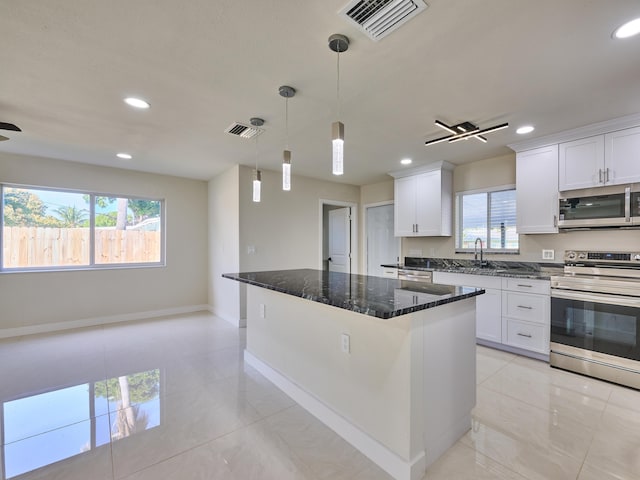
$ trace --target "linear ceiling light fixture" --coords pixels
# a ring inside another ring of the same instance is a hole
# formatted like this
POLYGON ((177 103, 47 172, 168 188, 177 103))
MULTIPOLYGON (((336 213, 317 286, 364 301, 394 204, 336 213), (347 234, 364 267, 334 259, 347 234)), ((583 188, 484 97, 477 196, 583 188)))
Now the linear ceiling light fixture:
POLYGON ((505 123, 482 129, 470 122, 463 122, 456 125, 450 126, 438 120, 435 120, 435 125, 451 133, 450 135, 425 142, 425 145, 431 145, 442 142, 447 141, 451 143, 472 138, 474 138, 484 143, 488 140, 482 135, 507 128, 509 124, 505 123))
POLYGON ((340 53, 348 50, 349 44, 349 40, 346 36, 339 34, 332 34, 328 40, 329 48, 333 51, 337 53, 337 116, 338 120, 332 123, 332 171, 334 175, 342 175, 344 171, 344 124, 339 120, 340 116, 340 53))
POLYGON ((285 150, 283 151, 282 180, 282 189, 285 191, 291 191, 291 152, 289 149, 288 136, 288 99, 295 96, 296 90, 289 86, 281 86, 279 89, 279 94, 285 98, 285 150))
MULTIPOLYGON (((258 168, 259 153, 258 144, 258 139, 259 135, 255 135, 256 157, 256 167, 254 172, 253 181, 253 185, 252 196, 253 202, 259 203, 261 200, 261 172, 258 168)), ((260 127, 264 124, 264 120, 260 118, 255 117, 250 119, 250 123, 255 127, 260 127)))

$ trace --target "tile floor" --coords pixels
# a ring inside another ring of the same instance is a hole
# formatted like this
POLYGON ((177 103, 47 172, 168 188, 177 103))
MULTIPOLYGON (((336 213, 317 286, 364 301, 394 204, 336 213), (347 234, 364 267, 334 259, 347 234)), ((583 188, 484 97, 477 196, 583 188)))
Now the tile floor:
MULTIPOLYGON (((92 480, 211 479, 333 479, 377 480, 390 478, 374 464, 287 397, 241 360, 245 333, 206 313, 0 341, 1 453, 2 479, 92 480)), ((640 392, 549 368, 545 363, 478 346, 477 405, 471 430, 430 468, 424 479, 576 479, 585 480, 640 479, 640 392)))

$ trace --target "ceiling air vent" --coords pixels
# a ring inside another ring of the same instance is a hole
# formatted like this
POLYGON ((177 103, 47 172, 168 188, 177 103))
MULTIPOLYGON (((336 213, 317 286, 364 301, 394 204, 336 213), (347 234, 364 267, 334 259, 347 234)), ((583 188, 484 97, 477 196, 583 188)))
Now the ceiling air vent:
POLYGON ((339 12, 339 15, 345 17, 351 22, 357 24, 372 40, 377 41, 394 31, 406 22, 428 7, 428 6, 423 0, 353 0, 339 12))
POLYGON ((264 130, 253 126, 239 123, 235 122, 225 129, 225 133, 228 133, 232 135, 247 139, 249 139, 261 134, 264 130))

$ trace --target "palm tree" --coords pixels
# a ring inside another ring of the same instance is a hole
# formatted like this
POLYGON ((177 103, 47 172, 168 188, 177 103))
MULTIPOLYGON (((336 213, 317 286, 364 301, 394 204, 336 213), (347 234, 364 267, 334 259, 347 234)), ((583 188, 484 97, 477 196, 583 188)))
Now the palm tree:
POLYGON ((88 212, 86 209, 79 209, 74 206, 65 206, 57 209, 55 211, 60 218, 63 227, 68 228, 75 228, 83 226, 85 221, 87 220, 88 212))

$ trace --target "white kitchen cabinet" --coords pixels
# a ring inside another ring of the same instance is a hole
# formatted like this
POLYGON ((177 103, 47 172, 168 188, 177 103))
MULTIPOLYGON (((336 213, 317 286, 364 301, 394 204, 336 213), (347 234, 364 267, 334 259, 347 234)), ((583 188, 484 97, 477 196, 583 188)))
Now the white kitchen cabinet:
POLYGON ((394 224, 395 236, 407 237, 416 235, 416 231, 415 226, 416 222, 417 200, 418 180, 417 176, 412 176, 408 177, 395 179, 394 192, 394 224))
POLYGON ((517 234, 531 234, 558 233, 557 221, 558 215, 558 145, 553 145, 516 153, 516 204, 517 208, 516 221, 517 234))
POLYGON ((563 191, 601 186, 640 182, 640 127, 636 127, 559 144, 559 189, 563 191))
POLYGON ((627 129, 605 134, 605 174, 608 184, 622 184, 640 182, 640 127, 627 129))
POLYGON ((453 166, 444 162, 440 162, 434 166, 429 166, 389 174, 395 177, 394 210, 395 235, 403 237, 422 236, 450 236, 452 232, 452 172, 453 166))
POLYGON ((468 274, 462 274, 434 271, 433 276, 433 282, 448 285, 461 285, 485 289, 485 294, 476 297, 476 337, 485 340, 497 343, 502 343, 502 328, 501 313, 502 305, 501 278, 492 276, 488 276, 468 274))
POLYGON ((572 190, 604 185, 603 181, 604 177, 603 172, 605 167, 604 158, 604 135, 598 135, 569 142, 559 143, 559 169, 558 174, 560 191, 572 190))
POLYGON ((502 318, 503 344, 524 349, 547 355, 549 354, 550 315, 550 282, 546 280, 503 278, 502 291, 502 318))
POLYGON ((475 274, 463 274, 433 271, 433 282, 448 285, 462 285, 486 289, 484 294, 476 297, 476 337, 480 340, 488 341, 494 346, 503 345, 544 355, 549 355, 550 305, 550 281, 543 280, 475 274))

